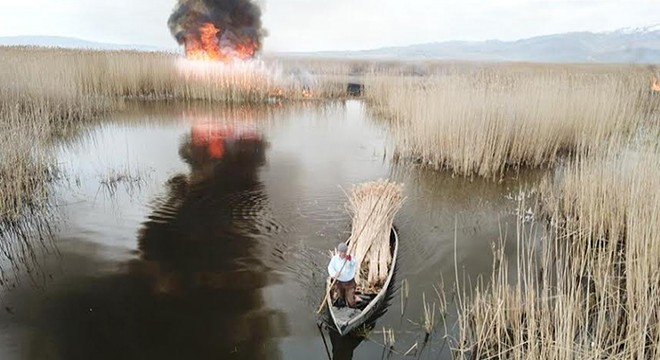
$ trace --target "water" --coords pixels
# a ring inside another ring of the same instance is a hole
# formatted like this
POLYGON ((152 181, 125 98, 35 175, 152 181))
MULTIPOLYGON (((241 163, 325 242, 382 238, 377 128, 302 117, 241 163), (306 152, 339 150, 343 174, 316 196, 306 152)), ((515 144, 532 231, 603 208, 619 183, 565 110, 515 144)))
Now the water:
POLYGON ((383 356, 383 328, 394 329, 396 337, 395 351, 403 353, 418 341, 417 358, 450 358, 445 332, 455 336, 456 311, 449 310, 444 323, 438 311, 436 329, 425 346, 421 323, 423 315, 422 293, 430 303, 438 301, 434 290, 443 280, 451 307, 455 279, 475 279, 491 270, 491 246, 503 233, 511 234, 517 189, 537 178, 532 175, 496 183, 477 179, 468 180, 433 171, 390 163, 386 129, 370 116, 359 101, 332 104, 231 108, 154 104, 130 104, 125 111, 113 115, 55 150, 67 177, 58 184, 56 195, 61 222, 56 224, 56 250, 39 257, 40 272, 29 281, 25 275, 0 291, 0 359, 327 359, 324 339, 334 359, 371 359, 383 356), (397 287, 404 279, 411 289, 402 315, 400 294, 396 294, 389 309, 365 341, 319 333, 315 312, 322 297, 329 250, 349 235, 350 218, 344 206, 351 184, 386 177, 405 183, 407 202, 396 219, 401 241, 397 287))

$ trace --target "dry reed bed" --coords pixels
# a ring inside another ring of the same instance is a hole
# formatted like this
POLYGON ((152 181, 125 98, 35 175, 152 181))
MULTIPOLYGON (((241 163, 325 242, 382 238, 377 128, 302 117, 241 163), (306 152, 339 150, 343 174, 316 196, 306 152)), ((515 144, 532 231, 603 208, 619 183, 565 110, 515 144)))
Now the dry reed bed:
POLYGON ((60 77, 46 69, 39 68, 38 63, 47 64, 44 60, 29 59, 24 56, 20 62, 3 52, 2 57, 3 66, 0 70, 0 126, 0 201, 0 219, 12 221, 16 221, 27 206, 38 205, 40 201, 46 198, 46 181, 52 177, 53 163, 48 145, 54 137, 66 135, 99 114, 108 111, 117 105, 107 97, 85 94, 81 90, 73 77, 60 77))
POLYGON ((366 95, 373 112, 388 120, 396 147, 396 157, 415 161, 441 169, 448 169, 459 175, 471 176, 498 177, 508 168, 551 166, 567 153, 585 153, 605 142, 614 135, 631 134, 641 125, 658 120, 658 114, 648 110, 653 99, 648 90, 649 73, 642 68, 630 67, 595 66, 590 70, 581 66, 541 66, 492 65, 463 71, 451 71, 426 77, 402 76, 398 74, 377 74, 367 77, 366 95))
POLYGON ((47 210, 51 204, 49 200, 49 182, 57 175, 50 154, 41 147, 51 136, 49 118, 44 115, 52 111, 48 104, 31 104, 23 109, 19 105, 8 103, 4 96, 0 102, 0 117, 2 129, 0 135, 0 286, 7 285, 12 279, 8 278, 6 273, 7 267, 25 269, 33 281, 42 274, 38 271, 37 248, 51 251, 50 243, 52 238, 52 216, 47 210))
POLYGON ((518 258, 514 260, 517 274, 512 284, 507 272, 509 259, 504 258, 504 251, 497 251, 491 285, 478 287, 463 305, 460 318, 461 334, 456 354, 458 358, 557 359, 605 358, 612 359, 660 359, 660 228, 660 146, 657 140, 660 134, 656 133, 643 142, 611 144, 600 153, 575 159, 557 171, 557 177, 542 187, 540 212, 551 221, 546 235, 535 243, 535 226, 525 226, 520 222, 518 229, 518 258))

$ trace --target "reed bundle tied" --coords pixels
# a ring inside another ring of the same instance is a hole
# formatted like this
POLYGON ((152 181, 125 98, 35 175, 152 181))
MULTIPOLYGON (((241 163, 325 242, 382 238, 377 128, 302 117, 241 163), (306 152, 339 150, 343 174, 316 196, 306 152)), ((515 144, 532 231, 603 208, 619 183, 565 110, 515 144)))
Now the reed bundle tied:
POLYGON ((353 187, 350 194, 349 209, 353 215, 352 224, 352 231, 349 241, 351 252, 358 262, 358 270, 355 279, 359 289, 364 292, 376 292, 381 288, 387 278, 392 258, 390 250, 390 233, 394 217, 403 204, 404 200, 403 193, 403 184, 398 184, 385 179, 371 182, 363 183, 353 187))

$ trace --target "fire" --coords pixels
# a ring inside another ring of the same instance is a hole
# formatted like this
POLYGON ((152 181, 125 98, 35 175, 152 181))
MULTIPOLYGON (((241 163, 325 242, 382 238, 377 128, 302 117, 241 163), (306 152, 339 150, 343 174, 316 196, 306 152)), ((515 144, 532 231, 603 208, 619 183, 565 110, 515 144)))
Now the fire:
POLYGON ((660 92, 660 81, 657 79, 659 78, 654 77, 652 81, 651 87, 651 91, 656 92, 660 92))
POLYGON ((234 49, 237 57, 242 60, 246 60, 254 57, 256 48, 256 43, 255 45, 253 41, 249 41, 246 43, 242 44, 238 44, 236 45, 236 49, 234 49))
POLYGON ((204 23, 199 30, 199 38, 192 36, 187 36, 185 44, 187 57, 196 60, 214 60, 216 61, 223 60, 223 54, 219 45, 217 34, 221 31, 211 23, 204 23))
POLYGON ((308 88, 303 88, 302 93, 303 98, 310 98, 314 97, 314 93, 308 88))
POLYGON ((199 36, 193 35, 188 35, 185 39, 185 45, 186 55, 189 59, 198 60, 230 62, 237 59, 240 60, 245 60, 255 57, 257 46, 252 40, 247 40, 243 42, 233 43, 228 46, 221 46, 220 39, 224 32, 212 23, 208 22, 201 25, 199 32, 199 36))

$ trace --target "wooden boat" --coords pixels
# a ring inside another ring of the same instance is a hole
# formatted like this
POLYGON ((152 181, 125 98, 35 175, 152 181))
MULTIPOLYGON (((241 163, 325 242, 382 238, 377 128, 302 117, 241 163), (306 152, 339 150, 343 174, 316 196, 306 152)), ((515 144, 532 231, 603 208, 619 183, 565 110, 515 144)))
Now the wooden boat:
MULTIPOLYGON (((380 290, 377 294, 369 294, 355 293, 363 300, 358 308, 340 307, 335 306, 330 296, 327 297, 327 307, 329 315, 329 321, 335 328, 340 335, 345 335, 363 324, 374 321, 377 317, 383 313, 383 309, 387 304, 388 292, 392 284, 395 271, 398 252, 399 239, 396 231, 393 227, 390 234, 390 246, 392 257, 387 279, 380 290)), ((326 282, 326 291, 330 291, 330 287, 333 280, 329 277, 326 282)))

